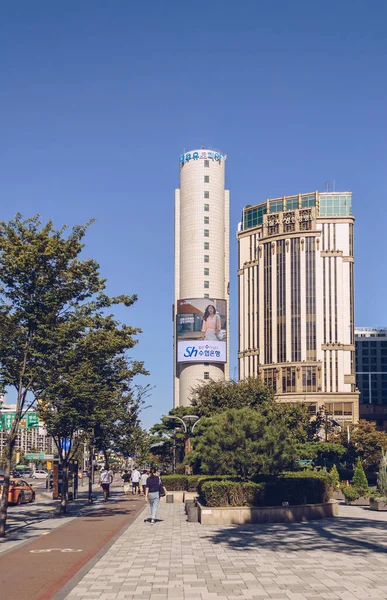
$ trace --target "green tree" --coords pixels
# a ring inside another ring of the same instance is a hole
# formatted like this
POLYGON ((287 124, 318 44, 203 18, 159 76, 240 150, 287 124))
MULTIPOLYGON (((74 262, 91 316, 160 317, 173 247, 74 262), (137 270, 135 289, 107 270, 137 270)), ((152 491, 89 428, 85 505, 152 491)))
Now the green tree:
POLYGON ((174 451, 177 466, 183 463, 185 450, 185 434, 183 424, 176 417, 182 419, 187 415, 197 414, 199 412, 193 407, 177 407, 169 411, 168 415, 163 416, 160 423, 155 424, 150 430, 150 446, 154 457, 158 459, 158 462, 168 467, 173 466, 174 460, 174 451))
POLYGON ((336 465, 334 465, 329 473, 329 474, 332 485, 335 490, 337 489, 340 483, 340 479, 338 470, 337 469, 336 465))
POLYGON ((210 416, 228 409, 239 409, 244 407, 259 408, 261 412, 265 410, 270 410, 274 403, 275 396, 273 390, 265 385, 260 379, 251 377, 238 382, 233 380, 229 381, 218 380, 201 383, 192 390, 191 402, 191 406, 194 412, 199 416, 210 416))
POLYGON ((104 453, 106 467, 109 467, 109 452, 114 449, 114 441, 128 423, 136 424, 138 419, 138 407, 133 399, 131 384, 135 375, 145 373, 142 363, 132 362, 125 353, 135 345, 134 335, 137 331, 125 325, 121 325, 110 315, 106 316, 102 315, 106 302, 106 297, 101 307, 96 303, 77 314, 63 327, 57 329, 58 341, 58 351, 50 356, 45 374, 41 379, 43 387, 40 393, 39 411, 49 433, 53 438, 58 449, 63 475, 61 506, 61 513, 66 512, 69 462, 75 457, 80 447, 92 433, 96 447, 104 453), (69 439, 70 445, 66 447, 64 441, 69 439))
POLYGON ((387 450, 387 432, 377 430, 375 422, 364 420, 359 420, 358 422, 349 426, 349 442, 348 439, 348 430, 343 430, 336 438, 347 448, 348 454, 348 460, 354 462, 360 456, 363 465, 366 470, 377 470, 381 459, 383 450, 387 450))
POLYGON ((276 417, 272 418, 263 414, 252 408, 247 407, 239 409, 232 409, 226 410, 212 418, 203 418, 198 426, 197 434, 194 439, 194 450, 187 456, 187 460, 196 471, 205 474, 237 475, 245 478, 259 474, 275 474, 291 466, 295 456, 294 444, 284 421, 276 417))
POLYGON ((368 488, 368 482, 364 470, 361 459, 362 458, 358 457, 355 468, 352 482, 354 487, 361 492, 365 492, 368 488))
POLYGON ((379 465, 377 480, 378 488, 385 497, 387 494, 387 470, 386 472, 387 464, 387 454, 385 450, 383 450, 379 465))
MULTIPOLYGON (((13 387, 16 391, 16 417, 11 428, 6 434, 6 461, 3 493, 0 505, 0 536, 4 536, 7 515, 9 482, 12 460, 20 422, 28 408, 45 395, 46 401, 53 402, 53 383, 50 373, 51 366, 58 371, 58 356, 70 354, 71 347, 79 345, 79 338, 86 335, 92 317, 115 304, 122 303, 129 306, 136 300, 135 296, 120 296, 112 299, 104 293, 105 280, 100 277, 97 263, 91 259, 79 259, 83 246, 82 240, 89 225, 74 227, 66 238, 64 228, 55 231, 52 221, 43 226, 37 217, 25 220, 18 214, 11 222, 0 222, 0 327, 2 334, 0 341, 0 388, 13 387)), ((79 425, 74 415, 81 407, 82 400, 72 397, 77 406, 67 404, 69 425, 62 419, 62 436, 72 435, 72 428, 79 425)), ((71 377, 79 379, 86 372, 80 368, 77 374, 73 373, 71 377)), ((75 388, 75 381, 70 382, 70 376, 65 375, 73 392, 75 388)))

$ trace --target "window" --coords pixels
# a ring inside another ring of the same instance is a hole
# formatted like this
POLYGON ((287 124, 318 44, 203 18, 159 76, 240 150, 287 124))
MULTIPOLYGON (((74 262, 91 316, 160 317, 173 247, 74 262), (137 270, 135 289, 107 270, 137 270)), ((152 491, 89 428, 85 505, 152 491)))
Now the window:
POLYGON ((209 183, 210 179, 209 180, 209 175, 205 175, 204 178, 204 183, 209 183))
POLYGON ((209 262, 209 255, 204 255, 204 262, 207 263, 209 262))
POLYGON ((204 242, 204 248, 205 250, 209 250, 209 242, 204 242))
POLYGON ((204 268, 204 274, 205 276, 209 276, 209 268, 204 268))
POLYGON ((204 218, 204 224, 209 224, 209 218, 210 217, 206 216, 204 218))
POLYGON ((204 372, 204 379, 207 380, 210 378, 209 373, 210 372, 204 372))
POLYGON ((296 391, 296 367, 286 367, 282 369, 282 387, 284 393, 291 393, 296 391))
POLYGON ((209 168, 210 164, 209 165, 209 160, 204 160, 204 166, 205 168, 209 168))
POLYGON ((209 237, 209 231, 210 230, 206 229, 204 231, 204 237, 209 237))
POLYGON ((316 367, 302 367, 302 380, 303 392, 317 392, 316 373, 316 367))
POLYGON ((207 293, 205 293, 204 296, 204 298, 209 298, 209 294, 207 293))
POLYGON ((209 281, 204 281, 204 288, 208 289, 209 287, 209 281))
POLYGON ((209 204, 204 204, 204 211, 208 212, 209 210, 209 204))
POLYGON ((204 191, 204 198, 208 199, 209 197, 209 191, 204 191))
POLYGON ((296 221, 295 214, 294 212, 288 212, 283 214, 283 229, 284 233, 291 232, 295 231, 295 225, 296 221))

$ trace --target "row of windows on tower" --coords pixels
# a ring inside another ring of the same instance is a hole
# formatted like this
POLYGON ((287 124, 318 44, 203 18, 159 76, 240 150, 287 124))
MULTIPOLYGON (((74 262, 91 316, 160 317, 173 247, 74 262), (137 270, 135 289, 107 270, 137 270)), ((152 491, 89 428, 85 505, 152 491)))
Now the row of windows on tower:
MULTIPOLYGON (((209 183, 210 180, 209 175, 204 175, 204 183, 209 183)), ((204 207, 204 211, 209 213, 209 204, 205 202, 204 207)), ((204 276, 209 276, 209 268, 204 267, 204 276)), ((204 193, 204 198, 209 200, 209 191, 205 190, 204 193)), ((204 257, 204 262, 209 264, 209 255, 205 254, 204 257)), ((205 279, 204 284, 204 288, 207 289, 209 288, 209 281, 205 279)), ((209 224, 209 217, 204 215, 204 224, 209 224)), ((209 242, 204 242, 204 249, 207 250, 209 249, 209 242)), ((209 237, 209 230, 205 229, 204 234, 205 237, 209 237)), ((205 159, 204 164, 205 167, 209 167, 209 161, 205 159)), ((205 372, 204 374, 204 378, 207 379, 209 378, 209 373, 205 372)), ((207 298, 209 297, 209 293, 205 293, 203 297, 207 298)))

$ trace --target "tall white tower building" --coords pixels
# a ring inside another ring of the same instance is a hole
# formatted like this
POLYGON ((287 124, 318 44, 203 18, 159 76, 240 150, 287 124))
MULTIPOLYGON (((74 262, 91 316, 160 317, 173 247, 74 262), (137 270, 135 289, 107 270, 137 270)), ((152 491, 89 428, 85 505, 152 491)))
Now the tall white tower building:
POLYGON ((204 148, 184 153, 180 158, 180 189, 175 190, 175 268, 174 313, 174 407, 187 406, 190 402, 191 389, 204 380, 229 379, 229 239, 229 191, 225 190, 225 155, 204 148))

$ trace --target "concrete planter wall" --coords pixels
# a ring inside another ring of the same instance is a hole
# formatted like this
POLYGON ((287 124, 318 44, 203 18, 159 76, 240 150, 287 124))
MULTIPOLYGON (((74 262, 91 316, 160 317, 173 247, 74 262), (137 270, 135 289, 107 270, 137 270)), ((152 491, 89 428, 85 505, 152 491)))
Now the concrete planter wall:
POLYGON ((327 503, 280 507, 212 507, 204 506, 198 503, 199 511, 199 522, 204 525, 223 525, 236 524, 298 522, 333 517, 338 515, 338 502, 335 500, 331 500, 327 503))
POLYGON ((370 504, 370 508, 371 510, 382 511, 387 511, 387 500, 385 499, 376 499, 370 498, 369 502, 370 504))
POLYGON ((361 497, 352 501, 345 499, 344 498, 346 506, 347 505, 360 506, 369 506, 369 498, 365 497, 361 497))

